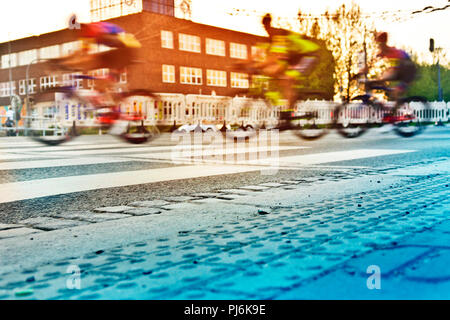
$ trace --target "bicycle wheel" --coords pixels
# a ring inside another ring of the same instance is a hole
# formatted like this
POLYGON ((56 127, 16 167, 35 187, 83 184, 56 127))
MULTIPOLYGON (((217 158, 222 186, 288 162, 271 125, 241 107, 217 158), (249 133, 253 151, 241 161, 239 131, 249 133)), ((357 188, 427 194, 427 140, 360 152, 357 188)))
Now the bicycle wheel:
POLYGON ((280 127, 282 131, 284 125, 289 129, 298 137, 305 140, 315 140, 320 138, 327 134, 329 125, 326 120, 321 118, 319 111, 314 107, 299 106, 297 112, 285 111, 280 113, 280 127))
POLYGON ((348 102, 338 105, 333 112, 333 117, 334 127, 340 135, 346 138, 357 138, 364 134, 376 120, 377 108, 375 104, 371 101, 360 98, 354 98, 351 103, 348 102))
POLYGON ((159 137, 160 136, 160 132, 156 124, 149 122, 142 109, 143 104, 147 103, 158 104, 158 97, 148 90, 144 89, 136 89, 120 93, 119 94, 119 105, 120 113, 119 120, 115 122, 110 131, 110 133, 118 136, 122 139, 129 143, 136 144, 140 144, 149 142, 159 137))
POLYGON ((260 116, 269 108, 269 102, 261 98, 257 99, 249 98, 239 98, 233 106, 230 129, 224 130, 223 132, 226 136, 226 138, 235 141, 244 141, 254 137, 257 135, 260 124, 264 119, 264 115, 260 116))
POLYGON ((393 110, 393 114, 386 117, 388 122, 392 123, 394 126, 394 132, 401 137, 411 137, 416 135, 422 133, 425 128, 426 120, 430 115, 430 106, 426 99, 422 97, 409 97, 398 100, 393 110))
POLYGON ((32 106, 32 113, 26 117, 25 122, 29 137, 38 142, 51 146, 55 146, 68 141, 77 136, 77 131, 75 123, 70 121, 66 116, 67 112, 65 109, 64 101, 70 100, 71 105, 76 105, 81 106, 84 102, 79 99, 78 96, 74 95, 70 87, 59 87, 49 89, 40 93, 36 98, 37 103, 32 106))

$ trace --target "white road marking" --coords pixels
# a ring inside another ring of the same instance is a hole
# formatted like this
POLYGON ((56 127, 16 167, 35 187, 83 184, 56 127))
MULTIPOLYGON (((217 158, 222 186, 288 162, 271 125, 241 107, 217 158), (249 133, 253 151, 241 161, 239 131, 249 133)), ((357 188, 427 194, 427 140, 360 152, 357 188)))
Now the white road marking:
POLYGON ((240 166, 205 166, 188 166, 164 168, 146 170, 119 172, 97 174, 54 178, 0 184, 1 203, 23 200, 70 193, 108 188, 128 186, 166 181, 204 177, 260 170, 260 167, 240 166))
MULTIPOLYGON (((239 164, 235 165, 210 165, 206 164, 122 172, 107 173, 87 175, 53 178, 0 184, 1 203, 16 201, 77 192, 150 183, 219 175, 241 173, 261 170, 262 175, 266 169, 272 170, 276 168, 283 169, 282 164, 295 165, 316 164, 389 155, 412 152, 414 150, 390 150, 368 149, 357 150, 282 157, 276 162, 274 158, 266 159, 261 159, 256 162, 260 166, 239 164), (282 166, 277 167, 278 163, 282 166)), ((251 164, 250 160, 242 163, 251 164)))
MULTIPOLYGON (((137 148, 119 149, 111 149, 65 152, 34 154, 0 154, 0 160, 27 160, 22 161, 0 162, 0 170, 29 169, 35 168, 56 167, 79 165, 87 165, 105 163, 110 163, 131 161, 156 160, 166 162, 168 161, 179 164, 188 164, 196 162, 191 160, 190 156, 194 157, 222 155, 226 154, 230 155, 242 153, 255 153, 272 155, 280 150, 290 150, 306 148, 308 147, 298 147, 284 146, 243 148, 219 149, 215 149, 206 145, 202 151, 201 147, 185 148, 181 149, 174 146, 162 146, 160 147, 145 147, 146 151, 151 149, 153 152, 140 153, 134 154, 131 152, 137 148), (117 156, 113 158, 108 158, 108 153, 116 154, 120 151, 128 154, 117 156), (60 159, 40 160, 28 161, 31 159, 47 157, 56 157, 60 159), (102 157, 83 157, 86 155, 94 155, 97 153, 106 155, 102 157), (172 157, 173 154, 185 154, 189 156, 181 158, 172 157), (82 157, 64 158, 62 157, 70 155, 73 153, 82 157), (160 151, 166 150, 169 152, 157 153, 153 151, 160 151)), ((139 147, 137 151, 143 151, 139 147)))
POLYGON ((79 165, 88 165, 108 163, 113 163, 131 161, 133 160, 102 158, 97 157, 95 158, 84 158, 62 159, 39 160, 29 161, 22 161, 8 162, 0 163, 0 170, 5 170, 28 169, 42 168, 55 167, 70 166, 79 165))
POLYGON ((61 158, 61 156, 57 156, 49 155, 51 156, 36 154, 23 154, 9 153, 3 153, 5 154, 0 154, 0 161, 3 160, 22 160, 27 159, 46 158, 61 158))
POLYGON ((252 147, 222 148, 215 146, 200 148, 192 148, 189 146, 185 147, 181 146, 173 147, 172 152, 160 153, 141 153, 130 155, 134 158, 170 159, 176 161, 188 160, 192 157, 203 157, 201 158, 216 156, 251 153, 269 153, 284 150, 293 150, 310 148, 311 147, 293 146, 270 146, 252 147))
MULTIPOLYGON (((248 164, 260 164, 271 165, 278 164, 282 166, 285 165, 308 165, 343 161, 382 156, 414 152, 417 150, 401 150, 379 149, 356 149, 358 150, 353 150, 333 152, 318 153, 312 154, 291 156, 276 158, 259 159, 254 161, 244 161, 248 164)), ((239 164, 244 164, 240 162, 239 164)))
MULTIPOLYGON (((88 155, 111 154, 123 153, 136 152, 149 151, 153 150, 155 151, 166 150, 170 150, 173 146, 149 147, 151 146, 131 147, 123 147, 123 144, 116 147, 110 148, 102 148, 102 145, 98 145, 93 147, 94 150, 72 150, 74 149, 58 150, 41 153, 40 152, 41 156, 79 156, 88 155)), ((82 149, 81 147, 76 149, 82 149)))

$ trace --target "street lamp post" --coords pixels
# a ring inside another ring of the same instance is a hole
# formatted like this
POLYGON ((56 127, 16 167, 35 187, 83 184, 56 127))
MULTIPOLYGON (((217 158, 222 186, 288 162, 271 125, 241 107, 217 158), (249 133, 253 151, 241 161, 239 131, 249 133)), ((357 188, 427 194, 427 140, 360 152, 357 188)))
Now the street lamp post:
POLYGON ((36 58, 32 60, 31 60, 29 64, 27 65, 26 72, 25 86, 26 94, 26 106, 27 104, 26 111, 27 116, 26 119, 26 124, 24 133, 27 137, 28 135, 28 129, 30 126, 30 118, 31 110, 30 106, 29 89, 29 69, 31 65, 32 64, 36 61, 38 61, 41 59, 36 58))

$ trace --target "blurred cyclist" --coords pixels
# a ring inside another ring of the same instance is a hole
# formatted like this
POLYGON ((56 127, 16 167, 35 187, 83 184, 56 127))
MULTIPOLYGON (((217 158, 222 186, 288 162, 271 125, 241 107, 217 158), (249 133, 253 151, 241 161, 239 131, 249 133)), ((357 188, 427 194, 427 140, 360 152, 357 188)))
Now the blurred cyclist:
POLYGON ((107 104, 111 102, 111 97, 108 93, 120 79, 120 75, 124 70, 125 67, 133 63, 137 57, 138 50, 141 46, 140 42, 131 34, 126 32, 120 27, 114 24, 107 22, 97 22, 86 24, 77 24, 80 26, 76 30, 78 38, 82 41, 81 49, 68 56, 61 59, 61 64, 70 71, 80 71, 83 73, 98 69, 106 68, 110 71, 107 76, 103 78, 96 78, 96 90, 102 92, 105 100, 109 101, 107 104), (108 49, 101 52, 97 51, 99 45, 104 45, 108 49))
POLYGON ((378 79, 373 83, 386 81, 390 82, 394 82, 393 87, 393 98, 397 99, 405 93, 409 86, 415 79, 417 69, 410 56, 404 51, 387 45, 388 35, 386 32, 381 32, 376 34, 375 38, 379 48, 379 52, 377 57, 386 58, 389 62, 390 66, 383 74, 380 79, 378 79))
POLYGON ((107 22, 97 22, 86 24, 80 24, 79 29, 76 29, 77 34, 82 43, 82 48, 70 56, 71 59, 66 59, 66 66, 83 71, 93 70, 103 68, 110 68, 113 72, 122 70, 123 68, 132 63, 137 56, 137 52, 141 45, 137 39, 131 34, 126 32, 120 27, 114 24, 107 22), (99 44, 108 47, 108 50, 100 53, 93 53, 99 44))
POLYGON ((271 24, 272 18, 270 14, 266 14, 262 19, 262 23, 269 36, 270 43, 266 51, 266 57, 264 61, 256 64, 255 68, 260 69, 264 75, 277 79, 283 97, 287 99, 289 108, 292 108, 297 98, 296 89, 300 82, 315 66, 318 61, 318 54, 319 46, 315 43, 306 39, 299 34, 284 29, 274 28, 271 24))

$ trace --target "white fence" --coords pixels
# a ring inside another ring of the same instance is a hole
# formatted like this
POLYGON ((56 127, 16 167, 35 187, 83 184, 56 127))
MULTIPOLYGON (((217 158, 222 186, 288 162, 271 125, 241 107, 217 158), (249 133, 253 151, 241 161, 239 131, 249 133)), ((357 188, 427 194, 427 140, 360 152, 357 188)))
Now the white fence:
MULTIPOLYGON (((249 98, 217 96, 172 94, 160 93, 157 100, 145 97, 130 98, 120 107, 123 112, 138 112, 145 115, 145 125, 166 125, 191 123, 220 124, 224 122, 228 124, 260 124, 264 121, 265 125, 271 125, 276 123, 280 112, 286 105, 268 107, 262 99, 252 103, 250 108, 244 108, 249 98)), ((66 99, 62 96, 57 96, 55 102, 41 103, 35 106, 32 115, 41 118, 55 118, 62 121, 65 125, 70 125, 75 121, 78 126, 95 125, 93 114, 83 105, 66 99)), ((422 121, 438 122, 439 121, 446 122, 450 121, 450 103, 440 102, 430 102, 431 109, 426 111, 420 109, 420 104, 412 102, 409 106, 422 121)), ((330 123, 333 117, 333 113, 337 103, 323 100, 308 100, 299 103, 296 107, 300 111, 312 111, 317 112, 320 123, 330 123)), ((378 122, 383 115, 372 111, 367 107, 363 107, 355 102, 351 107, 348 107, 340 117, 350 122, 357 122, 361 119, 367 119, 371 122, 378 122)))

